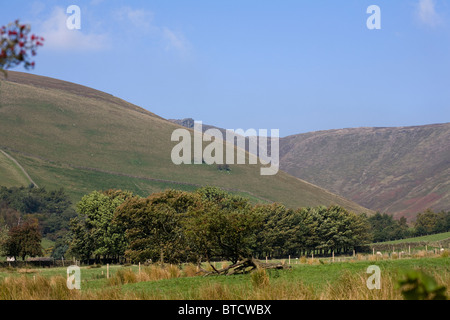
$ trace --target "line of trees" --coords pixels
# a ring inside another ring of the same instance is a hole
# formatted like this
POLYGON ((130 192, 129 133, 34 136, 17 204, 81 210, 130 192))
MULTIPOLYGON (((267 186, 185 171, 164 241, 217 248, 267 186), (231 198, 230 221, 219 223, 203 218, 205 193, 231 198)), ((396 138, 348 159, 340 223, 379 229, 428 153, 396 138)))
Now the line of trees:
POLYGON ((446 232, 450 232, 450 212, 446 212, 442 211, 438 213, 433 212, 433 211, 429 209, 422 213, 419 213, 415 222, 414 227, 415 232, 415 236, 420 236, 439 233, 446 232))
POLYGON ((48 191, 44 188, 29 187, 16 188, 0 187, 0 256, 29 257, 42 255, 41 238, 55 241, 52 257, 59 259, 72 256, 82 260, 95 259, 98 263, 102 260, 125 261, 162 261, 174 263, 188 261, 192 262, 225 259, 235 262, 239 259, 248 257, 265 258, 280 258, 290 256, 341 254, 366 251, 369 243, 386 241, 450 231, 450 212, 435 213, 431 209, 419 214, 413 226, 408 225, 405 217, 397 220, 391 215, 378 213, 369 217, 352 213, 338 206, 290 209, 281 204, 253 205, 246 199, 213 187, 202 188, 194 192, 186 192, 170 190, 143 198, 128 192, 117 190, 90 193, 82 198, 75 210, 64 190, 48 191))
POLYGON ((373 240, 373 242, 380 242, 396 240, 411 237, 413 233, 412 229, 408 226, 406 218, 402 217, 398 220, 397 220, 391 215, 384 213, 382 214, 378 212, 377 213, 369 217, 368 220, 370 224, 373 240))
POLYGON ((398 220, 393 218, 393 216, 385 213, 377 213, 368 218, 370 225, 371 232, 373 237, 373 242, 380 242, 396 240, 419 236, 428 235, 446 232, 450 232, 450 212, 446 212, 442 211, 437 213, 429 209, 424 212, 418 214, 414 223, 409 227, 406 217, 402 217, 398 220))
POLYGON ((313 208, 301 208, 296 210, 288 209, 284 206, 279 204, 256 206, 255 211, 263 218, 264 226, 257 234, 258 244, 255 248, 256 255, 260 257, 285 257, 289 255, 298 256, 316 254, 316 255, 341 254, 351 252, 355 250, 360 252, 368 249, 367 245, 371 242, 370 227, 366 215, 359 215, 348 211, 338 206, 325 207, 321 206, 313 208))
POLYGON ((71 222, 71 239, 69 249, 70 254, 84 260, 93 258, 99 261, 106 259, 120 260, 127 259, 134 262, 159 261, 171 263, 209 261, 216 259, 225 259, 234 263, 241 259, 249 257, 281 257, 289 254, 298 256, 313 252, 325 254, 333 252, 342 253, 355 249, 360 250, 371 241, 369 224, 366 216, 354 214, 338 206, 310 208, 289 209, 280 204, 260 205, 251 205, 248 199, 233 195, 214 187, 206 187, 193 192, 186 192, 170 190, 144 198, 120 191, 94 192, 84 197, 77 206, 78 216, 71 222))

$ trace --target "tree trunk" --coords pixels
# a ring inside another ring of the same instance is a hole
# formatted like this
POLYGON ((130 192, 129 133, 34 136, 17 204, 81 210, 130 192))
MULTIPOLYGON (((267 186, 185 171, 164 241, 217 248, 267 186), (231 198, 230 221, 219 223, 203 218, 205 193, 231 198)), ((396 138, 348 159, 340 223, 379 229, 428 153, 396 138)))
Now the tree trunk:
POLYGON ((201 269, 201 271, 205 276, 210 275, 222 275, 241 274, 250 272, 256 269, 286 269, 291 267, 280 263, 264 263, 252 258, 248 258, 237 262, 225 268, 218 270, 211 265, 213 271, 211 272, 201 269))

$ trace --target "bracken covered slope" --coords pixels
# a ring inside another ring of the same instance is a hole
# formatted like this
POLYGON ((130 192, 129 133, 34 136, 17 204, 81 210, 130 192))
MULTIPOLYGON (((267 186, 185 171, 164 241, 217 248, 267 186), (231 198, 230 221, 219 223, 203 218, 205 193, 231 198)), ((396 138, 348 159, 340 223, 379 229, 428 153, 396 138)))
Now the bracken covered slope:
POLYGON ((450 210, 450 123, 420 126, 387 128, 361 128, 321 131, 290 136, 280 141, 281 166, 286 172, 327 189, 373 210, 414 218, 417 213, 430 208, 438 210, 450 210))

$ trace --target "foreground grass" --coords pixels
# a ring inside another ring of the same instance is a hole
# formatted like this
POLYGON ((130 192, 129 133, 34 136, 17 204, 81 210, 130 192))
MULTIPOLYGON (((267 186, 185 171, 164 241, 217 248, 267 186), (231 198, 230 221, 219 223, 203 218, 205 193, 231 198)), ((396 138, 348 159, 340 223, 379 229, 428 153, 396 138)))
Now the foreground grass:
POLYGON ((195 276, 197 270, 192 266, 186 266, 182 269, 175 266, 167 266, 163 268, 156 266, 142 267, 140 274, 137 266, 114 266, 110 268, 110 279, 106 279, 106 267, 94 268, 83 267, 81 271, 82 279, 81 290, 68 290, 66 286, 66 268, 6 270, 0 273, 0 299, 54 299, 58 300, 75 299, 102 299, 109 300, 132 299, 165 300, 289 300, 315 300, 319 299, 336 300, 355 300, 378 299, 390 300, 403 299, 397 284, 407 270, 421 270, 434 277, 439 284, 447 286, 447 296, 450 296, 450 258, 446 255, 434 257, 407 259, 372 261, 358 261, 318 264, 320 263, 292 265, 292 269, 286 270, 258 271, 251 274, 230 276, 195 276), (369 290, 365 284, 369 276, 366 272, 368 266, 375 264, 381 268, 381 290, 369 290))
POLYGON ((397 280, 401 278, 405 271, 417 269, 422 270, 434 276, 440 284, 449 286, 450 282, 450 258, 424 258, 422 259, 388 260, 375 262, 361 261, 338 263, 293 265, 293 269, 280 271, 274 270, 267 272, 268 285, 259 286, 250 275, 242 275, 227 277, 223 276, 184 278, 127 284, 122 287, 124 294, 131 294, 138 298, 147 299, 172 299, 191 300, 214 299, 225 300, 280 299, 284 300, 297 299, 402 299, 400 292, 396 287, 397 280), (366 272, 368 265, 378 264, 382 272, 382 290, 367 290, 366 281, 369 276, 366 272))

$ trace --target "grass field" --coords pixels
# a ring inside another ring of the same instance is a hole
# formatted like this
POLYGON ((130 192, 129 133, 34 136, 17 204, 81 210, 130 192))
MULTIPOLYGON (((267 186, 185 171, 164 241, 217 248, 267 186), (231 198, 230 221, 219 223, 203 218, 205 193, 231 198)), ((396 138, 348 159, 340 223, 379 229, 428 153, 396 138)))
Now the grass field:
POLYGON ((139 266, 110 266, 109 271, 110 279, 106 278, 107 266, 89 267, 81 267, 81 290, 67 290, 65 282, 67 268, 0 270, 0 299, 105 299, 109 300, 132 299, 163 300, 297 300, 311 300, 324 299, 328 300, 403 299, 400 290, 397 286, 397 282, 408 270, 421 270, 434 277, 439 284, 447 286, 446 293, 450 297, 450 259, 448 253, 419 258, 369 260, 356 258, 345 262, 333 263, 309 259, 299 264, 292 264, 290 269, 280 270, 256 271, 250 274, 229 276, 196 276, 196 267, 188 265, 181 268, 173 265, 162 268, 158 266, 142 267, 139 274, 139 266), (381 290, 369 290, 365 284, 369 276, 366 269, 371 265, 377 265, 381 271, 381 290))
POLYGON ((442 233, 431 235, 429 235, 418 237, 403 239, 393 241, 389 241, 380 243, 378 244, 399 244, 403 243, 424 242, 436 242, 448 239, 450 238, 450 232, 444 232, 446 233, 442 233))
POLYGON ((370 244, 374 251, 380 252, 386 254, 397 252, 407 252, 413 254, 422 251, 430 250, 431 251, 438 251, 442 249, 450 249, 450 232, 436 234, 418 237, 397 240, 370 244))

